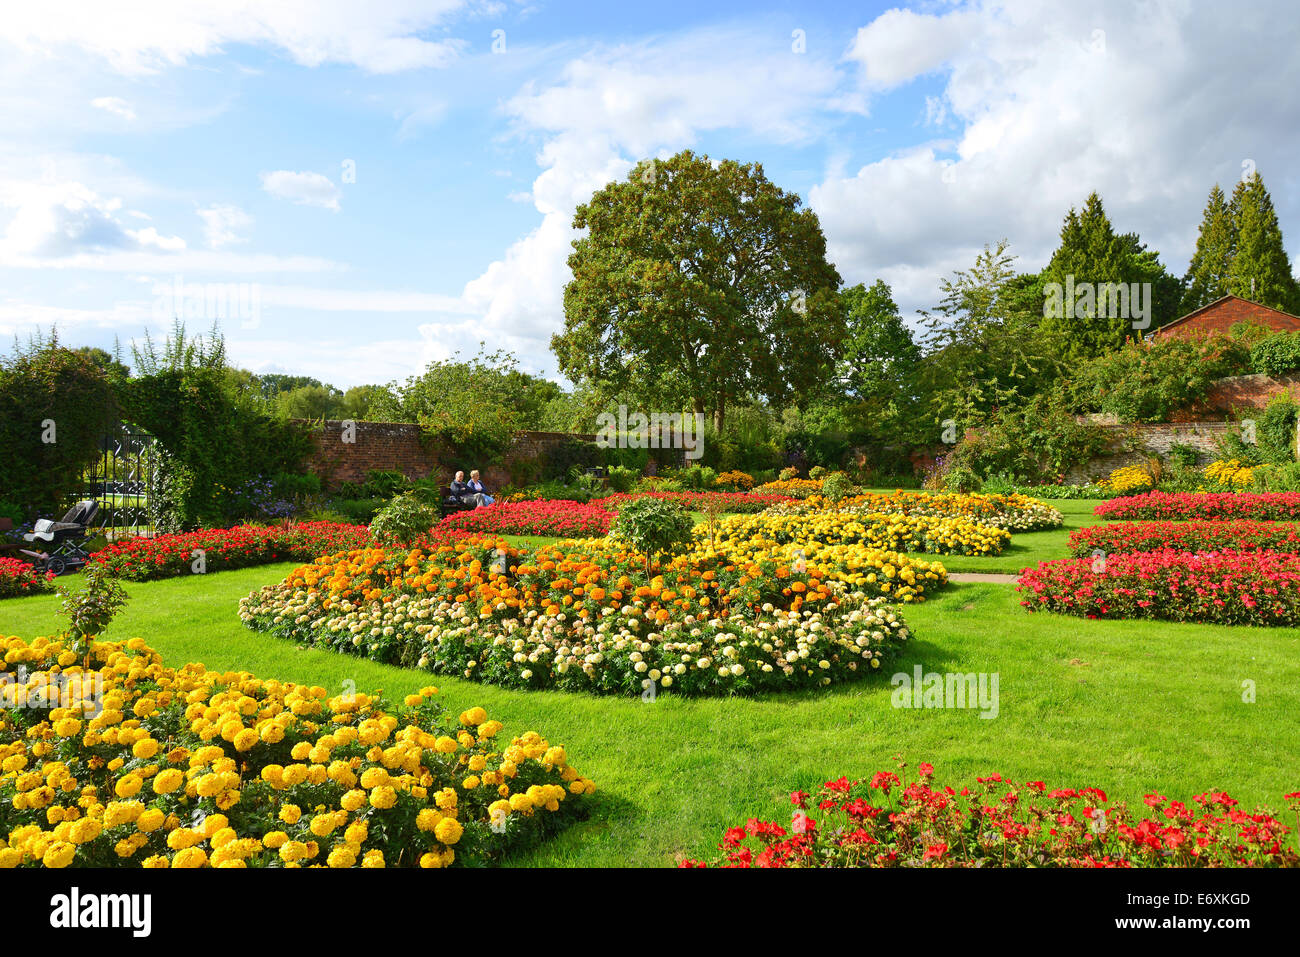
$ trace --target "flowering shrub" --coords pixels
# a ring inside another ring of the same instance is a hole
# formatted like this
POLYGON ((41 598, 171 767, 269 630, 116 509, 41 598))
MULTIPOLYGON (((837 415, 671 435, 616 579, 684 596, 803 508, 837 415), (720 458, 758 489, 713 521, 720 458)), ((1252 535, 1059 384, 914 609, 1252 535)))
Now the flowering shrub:
POLYGON ((1300 493, 1292 492, 1264 493, 1166 493, 1153 491, 1146 494, 1112 499, 1094 508, 1095 516, 1110 520, 1183 520, 1194 519, 1215 520, 1238 519, 1300 521, 1300 493))
POLYGON ((75 654, 57 639, 0 639, 0 674, 23 667, 27 678, 0 686, 0 866, 291 867, 322 863, 331 867, 444 866, 459 862, 491 863, 515 847, 535 842, 558 823, 572 818, 594 785, 570 766, 566 752, 530 731, 506 745, 495 738, 503 726, 476 706, 453 718, 436 700, 437 689, 428 686, 396 707, 380 697, 355 692, 331 698, 324 689, 255 678, 247 673, 214 673, 195 663, 171 670, 141 639, 92 645, 90 671, 72 667, 75 654))
POLYGON ((755 514, 770 506, 791 501, 790 496, 775 494, 736 493, 718 492, 639 492, 628 494, 618 493, 596 500, 591 503, 616 511, 620 503, 647 496, 673 501, 692 511, 701 511, 711 506, 722 512, 755 514))
POLYGON ((747 491, 754 487, 754 479, 749 474, 738 470, 722 472, 716 478, 714 484, 718 486, 747 491))
POLYGON ((727 694, 796 687, 817 687, 863 675, 891 657, 909 634, 900 617, 868 586, 849 586, 813 562, 797 569, 766 554, 743 561, 727 553, 701 550, 660 563, 647 581, 641 573, 641 557, 615 541, 565 542, 528 551, 476 535, 404 554, 373 548, 329 556, 295 570, 282 584, 265 587, 241 601, 240 616, 249 627, 304 643, 510 687, 545 688, 627 694, 668 687, 686 694, 727 694))
POLYGON ((289 560, 309 560, 321 554, 362 546, 370 541, 369 530, 364 526, 325 522, 306 522, 274 527, 240 526, 229 529, 210 529, 146 538, 136 538, 113 544, 92 554, 90 560, 107 566, 123 579, 142 581, 194 573, 195 551, 200 550, 206 571, 230 570, 289 560))
MULTIPOLYGON (((1194 797, 1194 807, 1155 793, 1143 798, 1148 811, 1135 813, 1122 803, 1111 805, 1105 792, 1095 787, 1049 789, 1042 780, 1015 784, 997 773, 977 779, 977 786, 957 788, 934 783, 932 766, 922 762, 917 780, 906 785, 895 772, 879 772, 867 780, 826 781, 814 796, 798 790, 789 796, 793 809, 789 823, 752 819, 725 832, 714 867, 1294 867, 1300 864, 1290 829, 1265 808, 1245 812, 1227 793, 1210 791, 1194 797)), ((1300 811, 1300 792, 1285 795, 1293 810, 1300 811)), ((685 860, 681 867, 711 866, 704 862, 685 860)))
POLYGON ((1155 484, 1154 478, 1149 470, 1140 465, 1129 465, 1114 469, 1100 484, 1107 493, 1113 495, 1117 494, 1122 495, 1151 490, 1155 484))
POLYGON ((777 481, 768 483, 755 487, 750 494, 759 495, 779 495, 801 499, 820 492, 822 487, 822 479, 800 479, 796 477, 786 478, 783 470, 782 477, 777 481))
POLYGON ((1300 529, 1285 523, 1247 521, 1209 521, 1193 520, 1184 522, 1140 522, 1099 525, 1080 529, 1072 533, 1068 542, 1072 555, 1083 557, 1099 550, 1105 553, 1149 551, 1168 549, 1187 551, 1208 551, 1231 549, 1242 551, 1267 550, 1290 552, 1300 551, 1300 529))
POLYGON ((970 520, 922 515, 853 513, 832 512, 803 515, 764 515, 728 518, 719 524, 718 537, 724 548, 729 540, 755 538, 780 544, 795 542, 816 542, 826 544, 857 544, 872 548, 906 552, 924 552, 936 554, 998 555, 1011 540, 1010 532, 970 520))
POLYGON ((1225 461, 1216 461, 1206 466, 1203 473, 1207 479, 1216 484, 1231 490, 1238 490, 1251 486, 1258 472, 1269 469, 1267 465, 1252 466, 1237 459, 1233 458, 1225 461))
POLYGON ((1102 559, 1064 559, 1044 562, 1022 574, 1016 589, 1027 593, 1021 604, 1031 611, 1045 610, 1096 618, 1126 619, 1141 618, 1212 623, 1270 626, 1292 626, 1300 623, 1300 555, 1273 551, 1241 551, 1191 552, 1171 550, 1111 554, 1102 559))
POLYGON ((511 534, 562 537, 593 537, 607 534, 614 515, 610 509, 598 503, 584 504, 566 500, 535 500, 512 503, 499 503, 446 516, 439 524, 439 530, 456 530, 477 534, 494 535, 511 534))
POLYGON ((48 592, 53 590, 56 576, 52 573, 39 570, 27 562, 10 558, 0 558, 0 599, 48 592))
POLYGON ((777 506, 767 510, 771 514, 792 514, 805 515, 820 511, 843 512, 860 515, 894 514, 964 519, 1014 532, 1059 528, 1064 521, 1061 513, 1045 503, 1021 494, 1006 494, 923 492, 897 490, 892 493, 865 493, 847 497, 833 504, 821 496, 811 496, 801 503, 777 506))

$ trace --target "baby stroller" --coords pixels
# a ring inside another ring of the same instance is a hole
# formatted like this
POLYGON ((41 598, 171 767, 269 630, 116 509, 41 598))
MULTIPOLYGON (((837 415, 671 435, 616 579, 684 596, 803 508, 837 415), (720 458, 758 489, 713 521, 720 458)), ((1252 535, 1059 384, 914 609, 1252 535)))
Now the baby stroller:
POLYGON ((79 501, 58 523, 44 518, 36 522, 32 532, 23 535, 24 540, 35 544, 40 543, 55 546, 48 551, 23 550, 24 557, 38 567, 57 575, 82 566, 89 560, 89 554, 83 545, 90 536, 90 525, 98 511, 98 503, 92 500, 79 501))

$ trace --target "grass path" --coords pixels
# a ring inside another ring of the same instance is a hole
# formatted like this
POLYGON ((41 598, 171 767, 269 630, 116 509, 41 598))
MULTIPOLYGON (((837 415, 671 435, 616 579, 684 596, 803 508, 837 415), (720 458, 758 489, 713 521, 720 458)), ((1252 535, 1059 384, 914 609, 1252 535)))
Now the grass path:
MULTIPOLYGON (((600 786, 591 818, 512 863, 524 865, 672 865, 677 854, 707 855, 723 829, 753 814, 788 815, 785 793, 842 774, 859 776, 891 766, 894 754, 932 762, 945 782, 968 781, 990 771, 1071 786, 1098 785, 1114 798, 1136 802, 1150 790, 1185 799, 1210 788, 1223 788, 1245 803, 1284 808, 1282 794, 1300 788, 1300 631, 1138 622, 1101 622, 1024 612, 1010 585, 960 584, 905 612, 915 637, 892 671, 995 672, 999 675, 999 715, 989 721, 976 711, 895 709, 887 674, 824 692, 745 699, 684 700, 663 694, 654 703, 571 694, 508 691, 441 676, 433 678, 453 712, 479 703, 515 733, 532 728, 567 747, 576 766, 600 786), (1244 680, 1255 681, 1257 703, 1242 703, 1244 680)), ((127 586, 133 599, 105 637, 143 636, 174 666, 191 661, 342 690, 344 680, 397 695, 430 683, 429 674, 380 665, 251 633, 236 618, 237 601, 248 591, 282 577, 294 564, 286 564, 127 586)), ((32 637, 57 631, 57 597, 41 596, 0 603, 0 632, 32 637)))

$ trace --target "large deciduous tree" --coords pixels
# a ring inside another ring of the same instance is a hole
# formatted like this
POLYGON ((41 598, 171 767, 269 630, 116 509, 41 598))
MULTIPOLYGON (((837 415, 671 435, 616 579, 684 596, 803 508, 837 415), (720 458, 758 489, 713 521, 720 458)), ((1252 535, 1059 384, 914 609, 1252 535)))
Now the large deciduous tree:
POLYGON ((800 398, 802 385, 816 383, 831 375, 845 329, 844 310, 837 293, 841 277, 826 257, 826 244, 817 216, 797 197, 768 181, 759 163, 716 162, 686 150, 668 159, 640 163, 624 181, 610 183, 577 209, 573 225, 586 233, 576 240, 568 262, 573 276, 564 293, 565 329, 551 340, 562 371, 577 382, 597 382, 612 393, 630 393, 651 402, 685 401, 693 411, 712 415, 714 427, 721 431, 729 402, 748 395, 783 404, 800 398))

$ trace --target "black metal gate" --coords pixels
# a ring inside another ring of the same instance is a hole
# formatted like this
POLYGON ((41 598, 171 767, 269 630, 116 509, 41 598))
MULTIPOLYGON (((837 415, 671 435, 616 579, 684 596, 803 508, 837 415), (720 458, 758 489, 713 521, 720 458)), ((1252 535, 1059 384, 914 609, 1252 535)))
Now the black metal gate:
POLYGON ((116 539, 136 535, 152 535, 154 531, 148 504, 148 488, 156 457, 153 453, 155 438, 119 422, 101 440, 97 459, 86 471, 86 494, 100 505, 94 523, 110 538, 116 539))

